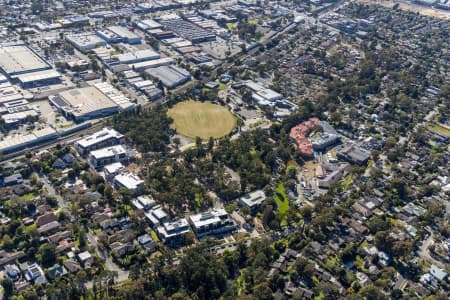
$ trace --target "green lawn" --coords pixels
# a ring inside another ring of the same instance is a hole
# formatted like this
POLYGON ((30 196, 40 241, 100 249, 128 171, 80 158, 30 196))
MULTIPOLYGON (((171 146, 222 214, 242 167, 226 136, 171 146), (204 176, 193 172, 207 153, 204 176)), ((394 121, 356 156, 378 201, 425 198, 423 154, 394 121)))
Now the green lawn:
POLYGON ((223 91, 227 89, 227 84, 219 82, 219 89, 223 91))
POLYGON ((226 23, 226 27, 227 25, 228 30, 232 31, 235 27, 236 26, 232 23, 226 23))
POLYGON ((289 207, 289 201, 288 201, 284 185, 281 182, 276 188, 274 192, 274 199, 278 207, 277 213, 281 218, 281 220, 280 225, 283 226, 287 225, 287 219, 286 212, 288 211, 289 207))
POLYGON ((155 231, 151 230, 150 233, 151 238, 156 242, 160 241, 158 236, 157 235, 155 231))
POLYGON ((20 197, 22 200, 27 201, 34 199, 37 195, 34 193, 27 193, 20 197))
POLYGON ((341 181, 341 184, 344 189, 345 191, 353 181, 353 176, 351 175, 349 175, 341 181))
POLYGON ((446 136, 450 138, 450 129, 444 127, 438 124, 429 124, 425 127, 429 130, 446 136))
POLYGON ((295 169, 294 170, 298 168, 298 164, 293 160, 289 160, 291 161, 288 161, 286 169, 286 173, 288 173, 291 169, 295 169))

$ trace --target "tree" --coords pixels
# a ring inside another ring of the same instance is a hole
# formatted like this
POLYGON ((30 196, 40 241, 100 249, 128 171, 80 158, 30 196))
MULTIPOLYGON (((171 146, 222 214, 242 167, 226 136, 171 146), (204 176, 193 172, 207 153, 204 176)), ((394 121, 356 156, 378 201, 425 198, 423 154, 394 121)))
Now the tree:
POLYGON ((48 268, 56 263, 56 254, 55 249, 56 251, 56 247, 55 245, 46 243, 46 244, 41 245, 39 248, 38 254, 40 258, 40 261, 44 267, 48 268))
POLYGON ((14 285, 13 281, 7 277, 5 277, 1 282, 1 286, 3 287, 4 295, 5 299, 9 299, 13 295, 14 285))
POLYGON ((307 221, 307 223, 311 222, 313 210, 312 206, 306 205, 305 206, 301 207, 299 211, 306 223, 307 221))
POLYGON ((7 234, 5 234, 2 239, 2 248, 6 249, 7 250, 12 250, 14 246, 14 243, 10 236, 7 234))
POLYGON ((78 233, 78 237, 79 245, 80 249, 84 249, 86 247, 87 243, 86 233, 85 233, 84 229, 80 229, 78 233))
POLYGON ((320 281, 314 289, 317 294, 317 295, 321 295, 323 296, 321 299, 331 300, 340 298, 339 297, 339 291, 336 285, 333 284, 328 282, 320 281))
POLYGON ((362 298, 359 299, 372 300, 382 300, 387 299, 389 298, 385 296, 379 288, 373 285, 368 285, 360 289, 359 293, 358 291, 358 296, 362 298))

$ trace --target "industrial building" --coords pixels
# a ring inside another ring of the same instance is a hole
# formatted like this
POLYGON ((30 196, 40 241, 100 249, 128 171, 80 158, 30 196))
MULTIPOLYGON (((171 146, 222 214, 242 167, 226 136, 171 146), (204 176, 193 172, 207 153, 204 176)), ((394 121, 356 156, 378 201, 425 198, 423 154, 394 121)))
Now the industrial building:
POLYGON ((174 18, 170 19, 158 20, 165 28, 176 33, 180 36, 194 43, 198 43, 210 41, 216 41, 216 35, 211 32, 196 25, 180 18, 174 18))
POLYGON ((94 150, 89 153, 89 162, 93 168, 98 169, 102 168, 102 167, 110 164, 119 162, 124 163, 129 160, 129 152, 124 145, 116 145, 110 147, 94 150))
POLYGON ((116 55, 114 56, 118 61, 119 62, 123 64, 131 64, 146 61, 158 59, 160 58, 160 54, 150 49, 146 49, 148 50, 142 50, 116 55))
POLYGON ((227 212, 223 209, 215 209, 211 211, 189 216, 188 220, 191 225, 193 230, 198 238, 202 238, 206 236, 213 236, 227 234, 231 233, 236 230, 236 225, 230 218, 227 212))
POLYGON ((97 89, 111 100, 118 106, 120 111, 132 109, 136 105, 132 102, 119 91, 110 84, 107 82, 101 82, 94 85, 97 89))
POLYGON ((55 139, 59 136, 56 130, 50 127, 45 127, 45 128, 33 131, 33 132, 22 135, 7 135, 4 139, 0 141, 0 153, 7 154, 15 151, 19 151, 46 141, 55 139))
POLYGON ((115 175, 113 182, 116 189, 119 189, 124 188, 130 191, 135 195, 139 194, 142 190, 144 184, 144 180, 140 179, 137 175, 132 174, 128 172, 124 172, 120 174, 116 176, 115 175))
POLYGON ((61 79, 62 75, 55 70, 45 70, 41 71, 13 76, 13 79, 17 82, 24 88, 31 88, 61 83, 61 79))
POLYGON ((1 115, 2 124, 1 125, 2 129, 8 131, 17 128, 20 124, 24 124, 30 121, 37 121, 40 115, 40 111, 35 108, 28 105, 23 105, 14 107, 7 109, 8 113, 1 115))
POLYGON ((186 235, 190 232, 189 224, 185 218, 182 218, 175 221, 162 223, 157 229, 157 232, 159 237, 163 243, 170 247, 177 247, 184 244, 186 235))
POLYGON ((96 118, 104 117, 116 113, 120 107, 116 103, 98 89, 95 87, 85 87, 62 92, 55 96, 49 97, 50 102, 67 118, 75 120, 76 122, 80 122, 96 118))
POLYGON ((151 19, 146 19, 144 20, 140 20, 135 22, 135 26, 141 30, 144 31, 158 29, 162 28, 162 25, 155 21, 151 19))
POLYGON ((123 41, 123 38, 115 33, 109 30, 105 29, 101 30, 97 30, 96 33, 96 34, 107 42, 110 43, 118 43, 123 41))
POLYGON ((167 66, 170 65, 175 64, 175 60, 173 58, 167 57, 163 57, 165 58, 160 58, 158 59, 140 62, 132 64, 128 64, 130 68, 136 71, 143 71, 150 68, 155 68, 163 66, 167 66))
POLYGON ((160 67, 147 69, 145 72, 151 76, 161 81, 166 87, 170 88, 174 88, 185 83, 190 80, 191 80, 191 76, 189 72, 182 68, 170 65, 171 66, 162 66, 160 67))
POLYGON ((7 75, 12 82, 21 84, 20 85, 24 88, 36 87, 51 84, 59 83, 61 76, 57 71, 53 70, 49 63, 48 63, 26 45, 10 45, 8 46, 0 46, 0 70, 6 75, 7 75))
POLYGON ((80 51, 85 52, 94 49, 98 47, 105 46, 107 45, 107 42, 95 34, 93 33, 83 33, 85 34, 80 34, 70 35, 66 36, 66 40, 70 43, 77 49, 80 51))
POLYGON ((125 137, 121 134, 115 130, 111 128, 106 127, 101 130, 89 136, 79 140, 75 143, 75 147, 80 155, 85 156, 90 152, 94 150, 111 146, 123 144, 125 143, 125 137))
POLYGON ((98 31, 97 33, 108 42, 113 43, 122 42, 130 44, 137 44, 141 43, 141 37, 131 31, 125 27, 121 26, 110 26, 105 29, 106 30, 98 31))
POLYGON ((75 120, 77 122, 82 122, 91 119, 104 117, 115 113, 120 110, 127 110, 135 107, 135 104, 133 103, 119 91, 110 84, 106 82, 102 82, 89 87, 73 89, 59 93, 58 95, 49 97, 50 102, 67 118, 75 120))
POLYGON ((4 74, 11 78, 16 75, 24 74, 47 70, 51 69, 51 66, 45 61, 36 53, 26 45, 10 45, 8 46, 0 46, 0 68, 4 74))

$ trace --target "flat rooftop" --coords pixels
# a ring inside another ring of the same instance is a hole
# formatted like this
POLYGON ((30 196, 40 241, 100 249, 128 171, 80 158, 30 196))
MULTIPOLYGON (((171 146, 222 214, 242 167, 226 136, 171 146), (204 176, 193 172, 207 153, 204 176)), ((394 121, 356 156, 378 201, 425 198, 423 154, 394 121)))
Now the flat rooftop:
POLYGON ((128 63, 140 60, 141 61, 145 61, 149 60, 158 59, 160 58, 160 54, 150 49, 145 49, 147 50, 141 50, 133 52, 130 52, 114 56, 122 63, 128 63))
POLYGON ((0 143, 0 152, 10 149, 33 143, 33 142, 46 137, 56 135, 57 131, 50 127, 45 127, 45 128, 33 131, 33 132, 22 135, 10 135, 4 138, 0 143))
POLYGON ((145 72, 150 75, 157 78, 162 81, 163 84, 170 87, 171 86, 181 83, 182 81, 189 80, 191 76, 188 71, 178 67, 174 66, 159 66, 161 67, 147 69, 145 72))
POLYGON ((112 128, 107 127, 85 138, 81 139, 77 141, 77 145, 82 146, 80 147, 86 148, 102 142, 111 138, 121 139, 124 136, 112 128))
POLYGON ((140 37, 136 34, 132 32, 125 27, 121 26, 110 26, 106 29, 120 37, 130 39, 135 39, 140 37))
POLYGON ((0 46, 0 67, 3 71, 9 75, 12 75, 49 69, 52 67, 46 62, 38 55, 35 52, 25 45, 13 45, 11 46, 0 46))
POLYGON ((125 154, 128 152, 127 151, 123 145, 116 145, 110 147, 98 149, 90 152, 90 156, 98 160, 98 159, 102 159, 117 156, 115 155, 125 154))
POLYGON ((83 47, 88 46, 93 44, 106 45, 106 41, 105 41, 94 33, 90 33, 86 34, 78 34, 67 36, 66 39, 71 42, 76 44, 81 47, 83 47))
POLYGON ((248 207, 252 207, 258 205, 259 205, 265 200, 266 196, 263 190, 257 190, 250 193, 244 195, 240 198, 241 202, 245 203, 248 207))
POLYGON ((114 181, 127 188, 132 190, 135 189, 139 188, 140 185, 144 183, 145 182, 136 175, 129 173, 123 173, 114 177, 114 181))
POLYGON ((31 73, 17 75, 13 77, 17 78, 20 82, 24 83, 27 83, 45 80, 60 78, 62 75, 58 72, 55 70, 42 70, 44 71, 39 71, 31 73))
POLYGON ((212 224, 216 224, 221 222, 223 220, 220 218, 228 218, 228 216, 227 212, 223 209, 214 209, 214 210, 197 214, 195 215, 190 216, 189 218, 194 227, 199 228, 204 226, 208 226, 212 224))
POLYGON ((84 87, 62 92, 56 97, 52 100, 56 105, 60 107, 66 111, 70 111, 75 117, 80 116, 91 113, 97 111, 116 108, 118 105, 108 97, 95 87, 84 87))

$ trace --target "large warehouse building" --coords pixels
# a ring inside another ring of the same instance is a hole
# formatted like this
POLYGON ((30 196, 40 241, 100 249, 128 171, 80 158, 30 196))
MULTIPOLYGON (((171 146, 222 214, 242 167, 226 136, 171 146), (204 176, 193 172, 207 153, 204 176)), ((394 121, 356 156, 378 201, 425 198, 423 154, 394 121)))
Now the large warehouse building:
POLYGON ((118 111, 118 105, 113 101, 94 87, 85 87, 62 92, 55 96, 49 98, 52 104, 60 111, 64 114, 66 118, 73 119, 77 122, 81 122, 90 119, 104 117, 113 114, 118 111))
POLYGON ((162 66, 155 68, 150 68, 145 71, 146 73, 159 80, 166 86, 169 88, 174 88, 178 86, 183 84, 191 79, 190 73, 186 70, 179 67, 174 66, 170 65, 171 66, 162 66))
POLYGON ((97 34, 108 42, 111 43, 115 43, 122 42, 130 44, 137 44, 141 43, 141 37, 131 31, 127 28, 122 26, 110 26, 103 30, 97 31, 97 34))
POLYGON ((135 105, 120 92, 108 83, 98 83, 94 86, 74 89, 62 92, 55 96, 49 97, 50 102, 67 118, 75 120, 77 122, 82 122, 91 119, 99 118, 111 115, 121 110, 125 110, 133 108, 135 105))
POLYGON ((0 46, 0 67, 5 74, 11 77, 16 75, 29 73, 51 69, 51 66, 46 62, 35 52, 25 45, 13 45, 9 46, 0 46))
POLYGON ((96 48, 102 46, 106 46, 106 41, 101 38, 93 33, 89 33, 85 34, 78 34, 66 36, 66 40, 70 43, 77 49, 80 51, 85 52, 96 48))
POLYGON ((44 60, 35 52, 27 46, 22 44, 14 45, 0 46, 0 69, 12 82, 19 83, 22 87, 26 88, 39 86, 56 83, 59 83, 61 75, 56 71, 52 69, 51 65, 44 60))

